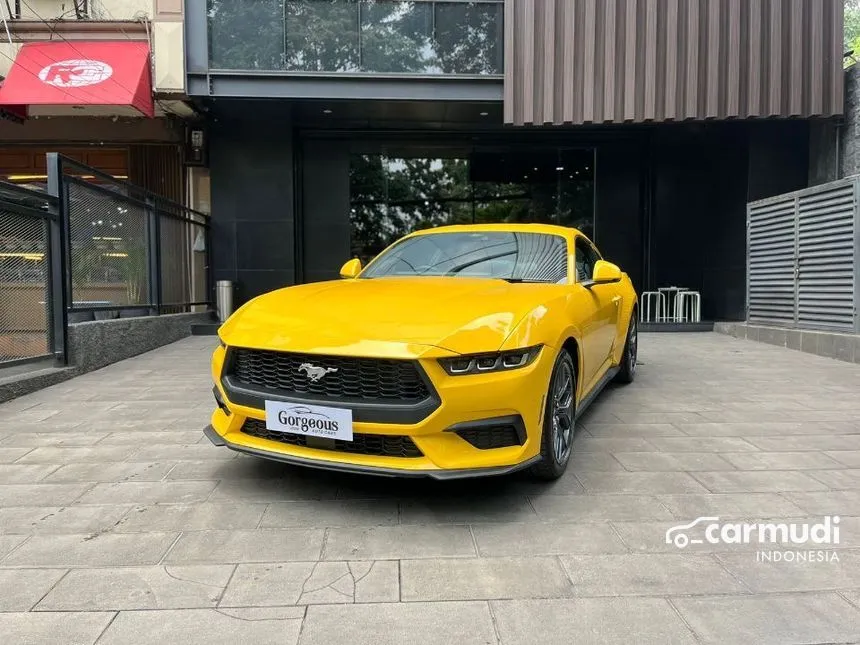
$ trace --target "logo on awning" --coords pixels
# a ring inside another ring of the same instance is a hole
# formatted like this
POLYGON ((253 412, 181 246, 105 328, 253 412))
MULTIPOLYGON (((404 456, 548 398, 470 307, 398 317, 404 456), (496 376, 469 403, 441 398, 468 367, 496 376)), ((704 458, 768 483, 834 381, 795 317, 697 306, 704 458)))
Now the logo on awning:
POLYGON ((93 85, 103 82, 111 77, 113 73, 112 67, 106 63, 101 61, 88 59, 74 59, 55 62, 43 68, 39 73, 40 80, 47 84, 57 87, 64 88, 79 87, 93 85))

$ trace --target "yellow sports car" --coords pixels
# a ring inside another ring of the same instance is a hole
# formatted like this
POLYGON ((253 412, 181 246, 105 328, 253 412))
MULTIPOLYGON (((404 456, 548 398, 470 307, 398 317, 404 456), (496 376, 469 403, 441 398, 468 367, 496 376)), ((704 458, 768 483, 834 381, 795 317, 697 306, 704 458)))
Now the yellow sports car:
POLYGON ((413 233, 392 244, 362 269, 359 259, 349 260, 340 271, 342 279, 283 288, 255 298, 238 309, 219 329, 220 346, 215 350, 211 366, 217 406, 205 431, 212 443, 249 454, 289 463, 350 472, 447 479, 507 473, 529 467, 538 478, 555 479, 564 472, 571 455, 575 420, 610 380, 633 381, 637 354, 637 295, 626 273, 602 258, 592 243, 576 229, 537 224, 446 226, 413 233))

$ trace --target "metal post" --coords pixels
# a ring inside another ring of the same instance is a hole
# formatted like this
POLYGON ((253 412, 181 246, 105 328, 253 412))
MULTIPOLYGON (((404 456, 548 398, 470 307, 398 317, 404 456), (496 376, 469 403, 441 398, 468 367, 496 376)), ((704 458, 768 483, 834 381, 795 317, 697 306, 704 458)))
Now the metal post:
POLYGON ((221 323, 225 322, 233 312, 233 282, 228 280, 218 280, 216 290, 216 305, 218 320, 221 323))
POLYGON ((48 221, 48 254, 50 275, 48 287, 48 299, 50 303, 50 324, 49 337, 50 347, 55 359, 55 363, 59 368, 68 364, 68 341, 67 310, 68 296, 66 288, 66 276, 69 272, 69 268, 66 264, 65 224, 67 217, 67 205, 64 198, 66 193, 62 185, 62 164, 58 153, 47 153, 48 192, 55 200, 50 207, 51 216, 48 221))
POLYGON ((146 212, 147 236, 148 242, 147 246, 149 294, 149 306, 154 308, 157 315, 161 314, 162 295, 161 290, 160 236, 160 223, 156 204, 152 197, 146 196, 146 212))

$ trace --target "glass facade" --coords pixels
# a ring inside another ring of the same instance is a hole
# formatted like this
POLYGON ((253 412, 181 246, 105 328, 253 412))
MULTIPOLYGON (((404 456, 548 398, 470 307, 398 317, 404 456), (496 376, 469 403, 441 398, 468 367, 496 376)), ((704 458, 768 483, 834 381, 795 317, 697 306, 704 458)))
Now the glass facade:
POLYGON ((575 227, 592 237, 594 230, 594 152, 589 149, 531 150, 527 152, 503 151, 471 152, 430 150, 420 155, 406 151, 353 155, 350 164, 350 214, 352 255, 366 262, 399 237, 415 230, 451 224, 517 222, 540 222, 575 227))
POLYGON ((208 0, 210 64, 213 69, 332 73, 416 74, 421 75, 499 75, 503 73, 503 0, 460 1, 394 0, 208 0))

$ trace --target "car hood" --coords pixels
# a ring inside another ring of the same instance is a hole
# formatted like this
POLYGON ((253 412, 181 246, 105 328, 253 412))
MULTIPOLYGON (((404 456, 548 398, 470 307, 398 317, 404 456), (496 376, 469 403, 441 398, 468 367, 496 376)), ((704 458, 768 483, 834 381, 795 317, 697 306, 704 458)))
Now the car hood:
POLYGON ((252 300, 235 313, 219 330, 222 340, 229 345, 286 351, 357 356, 412 358, 498 350, 525 315, 561 292, 562 286, 545 284, 511 284, 501 280, 487 279, 416 277, 343 280, 314 283, 277 290, 252 300))

